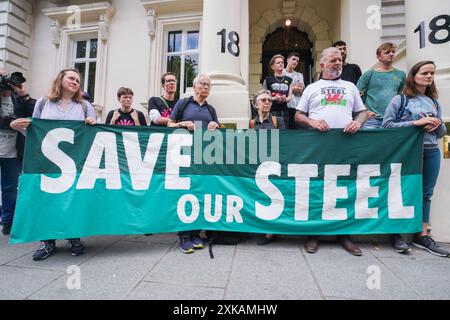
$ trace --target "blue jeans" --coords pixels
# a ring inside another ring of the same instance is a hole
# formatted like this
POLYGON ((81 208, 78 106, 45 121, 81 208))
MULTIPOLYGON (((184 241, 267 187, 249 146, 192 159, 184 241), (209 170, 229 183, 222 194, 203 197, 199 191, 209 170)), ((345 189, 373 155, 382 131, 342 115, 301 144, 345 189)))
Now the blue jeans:
POLYGON ((430 216, 431 200, 437 180, 439 174, 441 155, 439 148, 432 149, 424 149, 423 168, 423 223, 429 223, 430 216))
POLYGON ((193 230, 191 231, 182 231, 178 232, 178 236, 181 238, 182 237, 187 237, 198 236, 199 238, 201 230, 193 230))
POLYGON ((17 196, 18 180, 18 175, 17 158, 0 158, 1 181, 2 201, 1 219, 3 224, 12 224, 13 220, 17 196))
POLYGON ((363 129, 377 129, 381 128, 382 124, 382 119, 379 119, 373 118, 366 121, 363 126, 363 129))

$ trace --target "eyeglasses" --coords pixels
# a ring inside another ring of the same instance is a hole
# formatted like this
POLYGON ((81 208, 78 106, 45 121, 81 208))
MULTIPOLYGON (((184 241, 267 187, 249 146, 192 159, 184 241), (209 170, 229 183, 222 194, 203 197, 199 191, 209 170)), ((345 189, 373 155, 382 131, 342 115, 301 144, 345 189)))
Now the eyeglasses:
POLYGON ((272 103, 272 99, 270 98, 262 98, 258 100, 262 102, 264 103, 268 103, 266 102, 272 103))
POLYGON ((174 79, 169 79, 164 81, 166 82, 164 83, 175 83, 178 81, 174 79))
POLYGON ((201 86, 208 88, 212 87, 211 86, 211 84, 207 82, 199 82, 198 84, 201 86))

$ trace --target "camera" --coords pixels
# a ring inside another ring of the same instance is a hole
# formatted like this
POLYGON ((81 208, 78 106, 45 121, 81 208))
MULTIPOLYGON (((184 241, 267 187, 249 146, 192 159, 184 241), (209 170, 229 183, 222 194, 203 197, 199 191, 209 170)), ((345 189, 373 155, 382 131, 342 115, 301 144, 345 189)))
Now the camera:
POLYGON ((14 73, 2 75, 0 77, 0 91, 11 90, 13 89, 9 85, 18 86, 25 82, 26 80, 23 76, 23 74, 19 72, 14 72, 14 73))

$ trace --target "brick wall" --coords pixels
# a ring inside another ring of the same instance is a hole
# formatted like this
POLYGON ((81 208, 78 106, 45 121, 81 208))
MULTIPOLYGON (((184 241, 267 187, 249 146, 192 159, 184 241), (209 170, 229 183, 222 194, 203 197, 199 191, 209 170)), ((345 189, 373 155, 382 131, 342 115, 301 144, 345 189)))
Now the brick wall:
POLYGON ((0 0, 0 66, 5 66, 10 71, 20 71, 26 74, 30 67, 30 55, 32 24, 32 5, 30 0, 0 0))

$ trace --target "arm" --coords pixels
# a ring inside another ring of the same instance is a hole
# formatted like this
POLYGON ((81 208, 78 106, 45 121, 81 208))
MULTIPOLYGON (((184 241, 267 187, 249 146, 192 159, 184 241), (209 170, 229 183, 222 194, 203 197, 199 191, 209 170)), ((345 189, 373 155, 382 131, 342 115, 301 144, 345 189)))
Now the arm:
POLYGON ((295 117, 295 121, 301 125, 318 130, 318 131, 323 132, 329 131, 330 129, 326 121, 322 120, 316 120, 309 118, 306 114, 306 113, 299 111, 297 111, 295 117))
POLYGON ((293 85, 289 86, 289 89, 288 94, 285 99, 286 102, 290 102, 290 101, 292 98, 293 85))
POLYGON ((410 127, 414 126, 414 121, 408 120, 406 119, 404 115, 403 115, 401 119, 397 120, 397 114, 399 113, 400 103, 401 105, 401 100, 400 96, 395 96, 391 101, 386 109, 383 119, 382 127, 385 128, 391 128, 410 127))
POLYGON ((160 111, 158 107, 157 100, 161 100, 160 99, 156 97, 151 97, 153 98, 150 98, 148 103, 149 117, 151 121, 157 125, 165 126, 169 123, 169 118, 167 117, 162 117, 160 111))
POLYGON ((366 94, 368 87, 368 80, 369 76, 372 71, 370 70, 369 70, 361 76, 357 83, 357 87, 359 91, 361 96, 363 96, 366 94))
POLYGON ((113 110, 111 110, 108 114, 106 120, 105 119, 105 124, 115 124, 111 122, 111 121, 113 117, 113 115, 115 111, 113 110))
POLYGON ((133 121, 136 127, 137 126, 141 126, 141 124, 139 120, 138 114, 136 110, 133 110, 130 115, 133 120, 133 121))
POLYGON ((97 122, 97 117, 93 106, 90 102, 86 101, 87 105, 87 112, 85 122, 88 125, 95 125, 97 122))
POLYGON ((144 114, 142 112, 138 111, 137 110, 138 114, 138 119, 141 126, 147 126, 147 121, 144 114))
POLYGON ((355 133, 360 130, 364 123, 366 121, 371 117, 367 111, 368 110, 365 110, 355 113, 354 120, 347 125, 344 129, 344 133, 354 134, 355 133))
POLYGON ((193 122, 191 121, 186 121, 176 122, 175 120, 169 119, 167 126, 167 127, 176 128, 185 128, 189 130, 190 131, 195 131, 195 126, 193 122))

